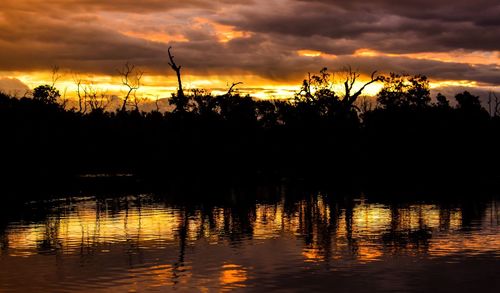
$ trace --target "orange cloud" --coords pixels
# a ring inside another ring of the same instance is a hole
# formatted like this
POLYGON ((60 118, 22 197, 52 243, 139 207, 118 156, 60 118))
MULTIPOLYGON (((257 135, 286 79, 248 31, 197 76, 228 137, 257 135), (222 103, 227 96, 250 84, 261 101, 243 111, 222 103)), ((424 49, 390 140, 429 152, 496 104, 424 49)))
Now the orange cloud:
POLYGON ((184 35, 178 34, 174 35, 170 35, 165 33, 149 32, 148 32, 125 31, 121 33, 126 36, 142 39, 150 41, 164 43, 168 44, 172 42, 188 42, 189 40, 184 35))
POLYGON ((226 43, 234 39, 241 38, 249 38, 254 34, 248 31, 237 30, 234 26, 224 25, 208 19, 201 17, 197 17, 193 19, 195 23, 194 27, 198 29, 203 29, 203 27, 208 26, 212 28, 213 32, 217 38, 221 43, 226 43))
POLYGON ((366 48, 361 48, 354 51, 354 56, 367 57, 403 57, 412 59, 429 60, 444 62, 455 63, 477 64, 488 65, 500 65, 500 51, 475 51, 469 52, 462 50, 456 50, 448 52, 430 52, 410 53, 402 54, 386 53, 366 48))

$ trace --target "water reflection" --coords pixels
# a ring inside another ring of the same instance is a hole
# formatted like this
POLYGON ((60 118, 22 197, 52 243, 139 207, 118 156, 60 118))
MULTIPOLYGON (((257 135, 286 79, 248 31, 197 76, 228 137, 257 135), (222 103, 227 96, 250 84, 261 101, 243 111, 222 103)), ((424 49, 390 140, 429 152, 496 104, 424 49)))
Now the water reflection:
MULTIPOLYGON (((279 194, 273 201, 269 199, 232 203, 198 205, 176 204, 152 195, 144 195, 105 199, 81 198, 45 203, 44 215, 35 219, 14 217, 7 220, 0 235, 0 290, 27 291, 65 291, 79 288, 83 290, 142 291, 173 288, 200 291, 284 287, 290 276, 306 276, 313 272, 318 275, 339 271, 346 273, 360 273, 367 268, 377 269, 377 263, 382 262, 389 267, 397 257, 431 260, 449 257, 458 260, 474 257, 499 258, 500 238, 498 201, 494 200, 463 204, 459 203, 373 203, 364 198, 340 198, 318 194, 289 199, 279 194)), ((30 208, 40 203, 30 203, 26 208, 30 208)))
POLYGON ((224 264, 221 269, 220 284, 223 289, 232 289, 241 287, 245 287, 244 283, 247 279, 247 273, 245 268, 239 265, 233 264, 224 264))

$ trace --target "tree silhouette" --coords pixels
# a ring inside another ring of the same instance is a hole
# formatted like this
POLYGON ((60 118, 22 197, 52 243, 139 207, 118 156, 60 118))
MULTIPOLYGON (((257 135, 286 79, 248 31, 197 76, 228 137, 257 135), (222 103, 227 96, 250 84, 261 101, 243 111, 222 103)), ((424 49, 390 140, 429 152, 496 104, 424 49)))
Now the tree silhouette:
POLYGON ((126 93, 123 99, 121 110, 122 112, 126 111, 127 104, 129 99, 131 95, 135 97, 135 105, 138 110, 138 104, 136 94, 141 85, 141 80, 144 73, 136 68, 135 65, 132 65, 127 62, 122 69, 119 69, 118 72, 121 76, 122 83, 127 89, 126 93))
POLYGON ((467 91, 462 92, 464 93, 460 93, 454 96, 458 104, 458 109, 460 109, 466 112, 474 112, 481 111, 482 107, 478 96, 473 95, 469 92, 467 91))
POLYGON ((345 91, 342 100, 343 104, 348 108, 352 107, 354 105, 358 98, 363 92, 366 87, 374 83, 382 80, 382 76, 377 76, 377 71, 372 72, 371 77, 370 75, 370 80, 362 85, 359 90, 353 92, 353 88, 356 83, 361 75, 359 72, 353 71, 350 66, 343 69, 344 76, 344 87, 345 91))
POLYGON ((400 75, 392 72, 389 76, 383 77, 384 86, 378 94, 377 102, 382 108, 389 109, 403 107, 417 107, 421 108, 429 105, 431 100, 430 95, 429 82, 426 76, 422 75, 416 75, 412 76, 407 74, 400 75))
POLYGON ((57 90, 54 86, 48 85, 43 85, 36 87, 33 91, 33 99, 41 102, 47 104, 57 104, 57 99, 61 97, 59 90, 57 90))
POLYGON ((294 104, 287 108, 280 107, 284 110, 285 120, 292 121, 308 121, 314 123, 323 119, 334 121, 358 119, 357 114, 360 110, 356 103, 367 86, 381 80, 381 77, 376 76, 376 71, 372 73, 369 81, 361 84, 361 87, 356 91, 353 89, 361 75, 350 67, 346 67, 339 71, 334 73, 329 73, 327 68, 323 68, 318 74, 308 74, 308 78, 303 81, 301 89, 294 97, 294 104), (340 76, 340 82, 343 88, 337 92, 334 89, 337 83, 332 77, 336 75, 340 76))
POLYGON ((442 109, 446 109, 450 108, 449 100, 443 94, 439 93, 438 93, 436 97, 437 102, 436 105, 437 107, 442 109))
POLYGON ((173 71, 176 73, 178 85, 178 89, 177 94, 172 96, 169 102, 170 104, 175 106, 174 113, 178 113, 185 114, 188 110, 188 99, 184 94, 182 82, 181 77, 181 66, 177 65, 174 60, 174 57, 171 52, 172 47, 169 47, 168 50, 169 64, 173 71))

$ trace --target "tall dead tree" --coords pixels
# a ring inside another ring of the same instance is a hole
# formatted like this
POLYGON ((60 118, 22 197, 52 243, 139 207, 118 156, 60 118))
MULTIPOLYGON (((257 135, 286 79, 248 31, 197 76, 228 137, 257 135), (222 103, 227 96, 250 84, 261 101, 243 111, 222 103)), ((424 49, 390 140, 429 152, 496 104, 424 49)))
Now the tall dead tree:
POLYGON ((174 58, 174 57, 171 53, 171 51, 172 47, 169 47, 168 49, 169 61, 170 59, 169 64, 174 71, 176 72, 178 83, 178 97, 180 98, 184 98, 185 96, 183 90, 181 78, 181 66, 179 66, 175 63, 174 58))
POLYGON ((109 104, 110 104, 110 98, 108 94, 104 91, 101 91, 93 86, 93 84, 88 84, 83 90, 87 101, 90 108, 91 112, 101 111, 104 112, 109 104))
POLYGON ((57 82, 62 76, 62 74, 60 74, 60 68, 57 66, 53 66, 52 70, 52 74, 51 78, 52 82, 50 86, 54 89, 57 82))
POLYGON ((500 98, 492 91, 490 91, 488 97, 488 99, 489 113, 491 117, 496 117, 500 116, 500 98))
POLYGON ((380 81, 384 78, 380 76, 376 76, 377 71, 374 71, 371 75, 371 79, 367 82, 356 92, 352 93, 353 87, 357 80, 360 76, 360 73, 353 71, 351 67, 344 68, 345 75, 344 86, 345 93, 344 97, 342 101, 346 107, 352 107, 365 88, 369 85, 376 82, 380 81))
POLYGON ((79 106, 78 112, 81 113, 85 113, 87 109, 87 103, 86 98, 87 98, 85 94, 82 95, 82 90, 84 87, 82 79, 79 76, 75 75, 74 77, 74 81, 77 87, 78 106, 79 106))
POLYGON ((90 112, 100 111, 104 112, 108 106, 111 102, 110 95, 107 94, 107 92, 101 89, 97 88, 91 80, 84 80, 75 74, 74 79, 77 89, 76 93, 78 98, 78 112, 83 114, 87 113, 87 110, 90 109, 90 112))
POLYGON ((117 71, 121 76, 122 84, 127 87, 127 91, 123 101, 121 111, 126 111, 126 107, 131 94, 135 94, 140 87, 142 78, 144 73, 136 68, 134 65, 131 65, 127 62, 123 68, 117 71))

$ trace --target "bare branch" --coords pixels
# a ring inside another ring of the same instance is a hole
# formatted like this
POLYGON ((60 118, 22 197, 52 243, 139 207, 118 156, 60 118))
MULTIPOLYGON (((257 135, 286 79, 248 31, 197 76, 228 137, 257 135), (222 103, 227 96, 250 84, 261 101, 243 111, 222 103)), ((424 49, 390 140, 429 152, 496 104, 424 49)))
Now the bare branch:
POLYGON ((121 111, 126 111, 126 107, 131 94, 135 95, 136 91, 140 88, 141 84, 141 80, 143 76, 144 72, 140 71, 141 70, 136 69, 135 65, 132 65, 127 62, 122 69, 117 70, 121 77, 122 84, 127 87, 127 92, 124 98, 122 106, 121 111))
POLYGON ((79 107, 78 109, 79 113, 85 113, 86 111, 87 102, 86 99, 86 94, 82 95, 83 86, 83 82, 81 78, 77 75, 75 74, 73 78, 74 81, 77 86, 77 91, 78 103, 79 107))
POLYGON ((53 66, 52 70, 52 74, 51 78, 52 82, 51 87, 54 88, 57 82, 62 76, 63 75, 59 73, 60 68, 57 66, 53 66))
MULTIPOLYGON (((358 91, 351 96, 349 98, 346 102, 347 103, 350 105, 354 104, 354 103, 359 96, 361 95, 365 88, 371 84, 382 80, 382 77, 380 76, 376 76, 377 71, 374 71, 371 75, 371 80, 363 85, 358 91)), ((359 74, 357 74, 357 77, 359 77, 359 74)))
POLYGON ((234 83, 234 81, 228 90, 226 94, 227 95, 229 96, 233 91, 236 86, 243 84, 243 82, 238 82, 234 83))
POLYGON ((159 100, 159 96, 157 95, 156 94, 155 104, 156 108, 156 112, 159 112, 160 107, 159 109, 159 102, 158 104, 159 100))
POLYGON ((488 101, 490 116, 495 117, 496 117, 500 116, 500 99, 496 94, 495 92, 491 91, 489 93, 488 101))

